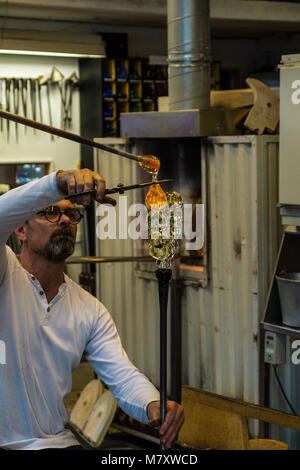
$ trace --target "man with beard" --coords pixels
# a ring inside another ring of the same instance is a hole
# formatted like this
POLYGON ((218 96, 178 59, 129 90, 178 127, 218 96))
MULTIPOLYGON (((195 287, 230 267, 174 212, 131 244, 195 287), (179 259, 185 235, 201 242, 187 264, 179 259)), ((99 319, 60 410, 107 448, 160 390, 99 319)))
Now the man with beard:
MULTIPOLYGON (((0 447, 8 449, 23 449, 72 448, 79 443, 64 427, 69 418, 64 404, 72 387, 72 370, 79 365, 83 352, 101 380, 108 385, 123 410, 137 420, 157 427, 160 413, 158 392, 148 379, 133 366, 123 349, 111 316, 99 301, 64 274, 64 260, 73 253, 80 214, 71 201, 62 199, 65 195, 96 189, 96 201, 115 204, 114 200, 104 196, 105 182, 101 176, 91 170, 80 170, 59 171, 12 190, 0 197, 0 338, 6 348, 6 364, 0 364, 0 447), (5 243, 13 229, 22 243, 21 255, 17 257, 5 243)), ((160 429, 162 443, 168 448, 178 432, 184 420, 182 407, 175 402, 169 401, 166 418, 160 429)), ((78 203, 87 206, 90 202, 90 196, 82 196, 77 199, 78 203)))

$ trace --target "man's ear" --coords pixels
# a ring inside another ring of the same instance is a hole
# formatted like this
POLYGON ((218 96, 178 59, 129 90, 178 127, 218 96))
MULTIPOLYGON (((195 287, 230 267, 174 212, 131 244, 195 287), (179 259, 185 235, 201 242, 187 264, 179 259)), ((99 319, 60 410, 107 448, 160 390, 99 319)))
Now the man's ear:
POLYGON ((22 243, 27 239, 26 230, 26 223, 16 228, 14 231, 17 237, 22 243))

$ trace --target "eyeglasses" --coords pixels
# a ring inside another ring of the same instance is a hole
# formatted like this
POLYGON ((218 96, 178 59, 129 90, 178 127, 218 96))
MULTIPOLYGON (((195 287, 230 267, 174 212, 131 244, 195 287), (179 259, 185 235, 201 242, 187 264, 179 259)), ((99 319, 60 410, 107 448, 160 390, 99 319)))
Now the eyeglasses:
POLYGON ((78 209, 74 208, 68 208, 62 212, 58 207, 54 206, 50 206, 42 211, 40 211, 36 214, 38 215, 42 214, 48 221, 53 223, 61 221, 60 220, 62 215, 64 214, 70 219, 70 223, 73 224, 78 224, 81 220, 83 216, 78 209))

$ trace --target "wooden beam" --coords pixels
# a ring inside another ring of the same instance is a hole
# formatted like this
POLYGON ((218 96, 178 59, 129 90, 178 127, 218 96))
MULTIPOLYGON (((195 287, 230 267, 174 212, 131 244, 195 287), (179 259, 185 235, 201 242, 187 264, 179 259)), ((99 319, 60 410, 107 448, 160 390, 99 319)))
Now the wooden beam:
POLYGON ((246 417, 274 424, 280 426, 300 430, 300 416, 296 416, 276 410, 264 407, 250 403, 235 399, 229 398, 209 392, 204 391, 188 386, 183 386, 183 392, 185 399, 194 401, 210 407, 237 414, 246 417))
POLYGON ((231 109, 252 106, 254 102, 253 91, 250 87, 245 89, 223 90, 215 90, 211 91, 210 96, 210 104, 212 107, 229 108, 231 109))

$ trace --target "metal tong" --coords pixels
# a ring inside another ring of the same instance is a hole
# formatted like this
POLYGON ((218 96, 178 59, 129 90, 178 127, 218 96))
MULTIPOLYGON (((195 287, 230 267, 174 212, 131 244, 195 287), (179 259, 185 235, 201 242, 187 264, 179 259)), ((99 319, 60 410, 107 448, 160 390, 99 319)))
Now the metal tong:
MULTIPOLYGON (((27 118, 27 105, 28 87, 28 79, 26 78, 21 78, 20 81, 21 99, 22 100, 23 112, 24 117, 27 118)), ((25 135, 27 132, 27 128, 25 125, 24 131, 25 135)))
MULTIPOLYGON (((152 185, 153 184, 160 184, 170 182, 173 180, 171 179, 166 179, 162 180, 157 180, 133 185, 125 186, 123 184, 119 184, 116 188, 106 189, 104 193, 105 195, 118 193, 121 194, 128 190, 141 188, 152 185)), ((85 192, 70 194, 72 195, 68 195, 63 199, 73 199, 71 198, 87 195, 95 196, 96 194, 96 190, 91 190, 85 192)))
MULTIPOLYGON (((19 110, 19 79, 15 78, 12 79, 13 87, 13 99, 14 113, 17 114, 18 114, 19 110)), ((16 142, 18 142, 18 124, 19 123, 15 122, 15 130, 16 142)))
MULTIPOLYGON (((9 112, 10 112, 10 97, 11 79, 9 78, 5 78, 5 87, 6 105, 6 111, 9 112)), ((8 121, 7 122, 7 142, 9 142, 9 133, 10 125, 8 121)))
POLYGON ((64 125, 64 129, 67 127, 71 128, 72 114, 72 97, 75 86, 78 85, 79 80, 75 72, 73 72, 71 76, 65 81, 65 106, 64 125))

